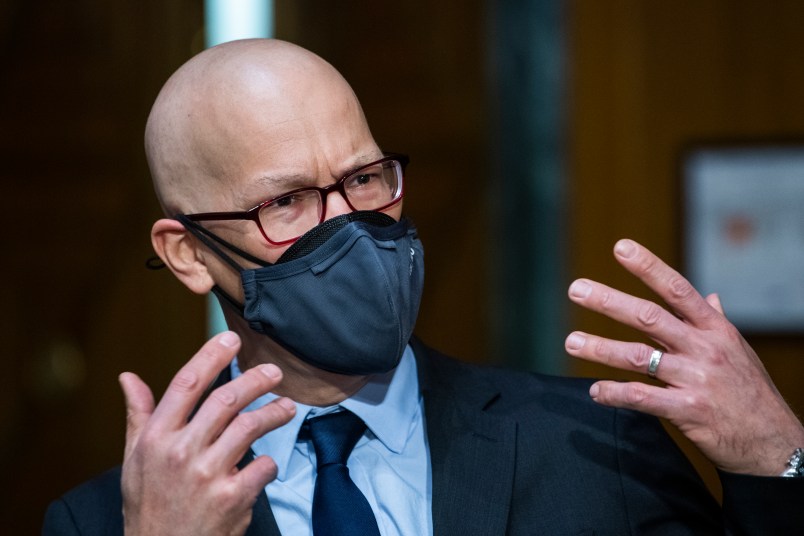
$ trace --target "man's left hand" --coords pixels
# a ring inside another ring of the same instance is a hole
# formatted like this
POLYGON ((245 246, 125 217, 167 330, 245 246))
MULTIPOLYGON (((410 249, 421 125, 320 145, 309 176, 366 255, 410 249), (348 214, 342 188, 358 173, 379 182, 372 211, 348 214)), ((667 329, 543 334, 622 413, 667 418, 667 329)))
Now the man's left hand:
POLYGON ((590 394, 596 402, 606 405, 637 410, 667 419, 687 437, 719 468, 729 472, 770 476, 779 475, 785 468, 785 463, 796 447, 804 447, 804 427, 777 390, 757 355, 724 314, 716 294, 703 298, 687 280, 644 247, 631 240, 619 240, 614 249, 615 258, 628 270, 662 298, 670 310, 587 279, 578 279, 570 286, 569 295, 573 302, 641 331, 657 343, 657 349, 642 343, 618 341, 580 332, 573 332, 566 338, 565 347, 570 355, 625 370, 646 373, 654 350, 663 351, 655 376, 663 385, 634 382, 599 381, 591 387, 590 394))

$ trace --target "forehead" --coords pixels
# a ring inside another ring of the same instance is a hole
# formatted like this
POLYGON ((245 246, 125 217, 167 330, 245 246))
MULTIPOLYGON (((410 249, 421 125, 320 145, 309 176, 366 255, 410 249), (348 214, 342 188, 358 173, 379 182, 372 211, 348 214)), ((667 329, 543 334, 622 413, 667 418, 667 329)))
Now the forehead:
POLYGON ((192 130, 199 174, 213 178, 214 207, 203 207, 207 210, 220 210, 220 192, 233 207, 243 209, 245 204, 256 203, 294 188, 305 186, 329 184, 360 165, 381 158, 381 153, 373 139, 358 101, 346 82, 330 67, 304 72, 285 69, 270 76, 245 75, 230 89, 224 92, 210 90, 203 100, 203 105, 194 109, 198 114, 192 130))

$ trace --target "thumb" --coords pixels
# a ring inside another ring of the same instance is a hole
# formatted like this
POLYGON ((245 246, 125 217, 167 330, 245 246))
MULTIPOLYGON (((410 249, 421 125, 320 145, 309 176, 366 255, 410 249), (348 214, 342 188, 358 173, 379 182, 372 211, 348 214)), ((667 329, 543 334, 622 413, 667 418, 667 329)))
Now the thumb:
POLYGON ((713 293, 706 296, 705 301, 711 306, 715 309, 721 314, 725 316, 724 310, 720 301, 718 293, 713 293))
POLYGON ((126 460, 136 444, 141 432, 154 410, 155 404, 153 395, 149 387, 134 373, 124 372, 118 378, 122 390, 124 394, 127 413, 127 422, 125 456, 126 460))

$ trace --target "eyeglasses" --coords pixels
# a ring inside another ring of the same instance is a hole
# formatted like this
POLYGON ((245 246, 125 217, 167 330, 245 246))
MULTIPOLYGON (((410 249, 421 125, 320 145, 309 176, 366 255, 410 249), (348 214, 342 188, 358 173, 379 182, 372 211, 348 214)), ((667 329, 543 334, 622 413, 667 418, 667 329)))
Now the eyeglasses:
POLYGON ((403 197, 403 180, 404 172, 409 160, 407 156, 399 154, 387 154, 384 158, 365 165, 349 173, 333 184, 324 188, 316 187, 308 187, 292 190, 274 198, 265 201, 246 211, 197 213, 183 215, 192 221, 251 220, 256 223, 265 239, 273 245, 284 245, 292 242, 317 225, 323 222, 326 211, 326 199, 331 192, 339 192, 353 211, 363 210, 380 211, 390 207, 399 202, 403 197))

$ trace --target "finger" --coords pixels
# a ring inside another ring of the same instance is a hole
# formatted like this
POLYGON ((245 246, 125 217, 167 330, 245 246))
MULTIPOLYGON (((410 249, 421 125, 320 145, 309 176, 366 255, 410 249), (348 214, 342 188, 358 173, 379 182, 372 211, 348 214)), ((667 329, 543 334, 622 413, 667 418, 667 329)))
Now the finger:
POLYGON ((155 404, 153 395, 149 387, 135 374, 128 372, 124 372, 118 378, 125 400, 127 418, 126 441, 126 457, 133 448, 143 428, 154 411, 155 404))
POLYGON ((238 488, 242 490, 243 496, 255 499, 264 490, 265 486, 276 478, 278 469, 273 459, 267 456, 258 456, 245 467, 235 474, 238 488))
POLYGON ((226 469, 235 466, 246 452, 252 443, 260 437, 285 424, 292 419, 296 411, 294 402, 287 398, 282 397, 256 410, 241 413, 230 423, 207 452, 207 463, 226 469))
POLYGON ((677 416, 680 404, 670 389, 636 382, 599 381, 591 386, 590 395, 594 401, 603 405, 634 410, 653 415, 661 418, 672 419, 677 416))
POLYGON ((718 314, 703 298, 687 280, 646 248, 631 240, 624 239, 617 242, 614 249, 616 259, 630 272, 636 276, 655 292, 680 316, 698 327, 709 327, 720 319, 718 314))
POLYGON ((714 293, 709 295, 705 297, 706 302, 721 314, 725 316, 724 310, 718 294, 714 293))
POLYGON ((282 378, 281 370, 275 364, 264 364, 249 369, 239 377, 214 390, 207 398, 198 410, 187 427, 187 440, 194 444, 206 445, 211 443, 242 409, 259 397, 269 392, 279 384, 282 378))
POLYGON ((619 322, 639 330, 648 335, 668 349, 675 349, 672 341, 684 341, 688 336, 688 327, 676 317, 654 302, 635 297, 602 284, 586 279, 580 279, 573 282, 569 288, 569 296, 572 301, 586 308, 604 315, 619 322))
POLYGON ((160 429, 175 430, 185 425, 190 414, 198 403, 202 395, 208 386, 223 369, 234 357, 240 346, 240 338, 233 332, 227 331, 215 336, 205 343, 202 347, 175 375, 154 412, 153 427, 160 429))
MULTIPOLYGON (((565 339, 565 349, 572 356, 624 370, 647 374, 650 358, 655 348, 645 344, 617 341, 581 332, 576 330, 565 339)), ((660 363, 656 376, 667 383, 672 383, 683 369, 679 369, 679 362, 677 358, 669 359, 667 355, 660 363)))

